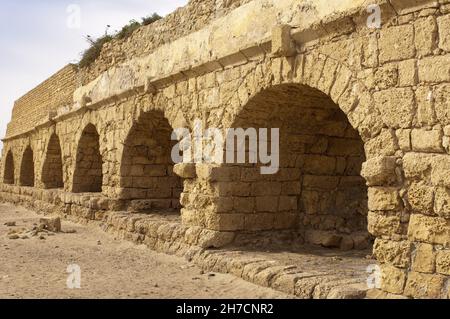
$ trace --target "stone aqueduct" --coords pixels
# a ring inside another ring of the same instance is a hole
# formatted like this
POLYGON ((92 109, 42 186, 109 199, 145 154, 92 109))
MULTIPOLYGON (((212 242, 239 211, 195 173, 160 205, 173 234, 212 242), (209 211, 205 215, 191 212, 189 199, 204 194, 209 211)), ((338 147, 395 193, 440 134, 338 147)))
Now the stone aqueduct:
POLYGON ((223 1, 194 1, 153 25, 139 29, 129 40, 107 45, 93 65, 84 69, 69 65, 16 102, 4 142, 0 196, 3 200, 26 205, 44 212, 57 212, 80 221, 99 221, 107 229, 113 228, 125 238, 167 251, 176 243, 210 248, 245 243, 249 235, 267 242, 272 238, 310 243, 338 249, 363 249, 374 243, 374 254, 383 271, 382 290, 392 296, 450 298, 450 1, 404 0, 377 1, 349 0, 277 0, 223 1), (256 165, 173 165, 170 157, 172 129, 191 126, 199 118, 205 127, 254 127, 281 128, 280 172, 275 175, 261 175, 256 165), (176 227, 148 223, 130 213, 157 213, 180 212, 181 220, 176 227), (382 21, 381 28, 369 28, 367 6, 379 4, 382 21))

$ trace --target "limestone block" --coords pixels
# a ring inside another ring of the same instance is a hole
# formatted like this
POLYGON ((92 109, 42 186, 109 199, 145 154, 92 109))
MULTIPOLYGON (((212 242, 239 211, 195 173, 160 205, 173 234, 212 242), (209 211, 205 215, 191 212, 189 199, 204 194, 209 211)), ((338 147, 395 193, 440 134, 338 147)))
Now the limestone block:
POLYGON ((291 26, 287 25, 280 25, 272 28, 272 54, 275 56, 292 56, 296 52, 295 48, 295 44, 291 36, 291 26))
POLYGON ((416 298, 430 298, 437 299, 441 297, 441 290, 443 289, 445 277, 440 275, 430 274, 424 274, 417 272, 409 272, 408 277, 404 293, 408 296, 416 298))
POLYGON ((406 271, 387 264, 381 266, 381 287, 384 291, 395 294, 403 294, 404 287, 406 280, 406 271))
POLYGON ((198 177, 199 178, 205 180, 209 180, 211 176, 212 172, 213 166, 208 164, 197 164, 196 167, 196 174, 198 177))
POLYGON ((429 17, 416 20, 414 23, 415 33, 415 45, 417 52, 418 56, 424 56, 431 55, 437 46, 437 27, 436 20, 434 16, 429 16, 429 17))
POLYGON ((421 86, 416 89, 415 95, 416 93, 417 109, 417 119, 418 123, 422 125, 426 125, 430 126, 435 125, 437 120, 435 112, 434 99, 432 88, 428 86, 421 86))
POLYGON ((303 181, 303 188, 306 189, 328 190, 330 190, 336 189, 336 188, 339 184, 340 179, 338 178, 340 177, 332 176, 323 176, 305 175, 303 181))
POLYGON ((207 230, 203 230, 199 236, 198 245, 203 248, 208 249, 218 248, 222 248, 232 243, 235 237, 235 233, 231 232, 220 232, 207 230))
POLYGON ((238 213, 253 213, 255 210, 255 198, 253 197, 234 197, 233 200, 233 209, 238 213))
POLYGON ((349 143, 349 139, 339 138, 330 138, 329 141, 328 149, 327 151, 328 155, 335 156, 358 156, 360 155, 362 151, 361 146, 359 143, 349 143))
POLYGON ((336 79, 332 88, 330 92, 330 96, 333 100, 337 100, 344 92, 351 78, 352 74, 352 73, 349 69, 345 67, 341 67, 338 72, 336 79))
POLYGON ((412 263, 412 267, 413 271, 424 273, 435 273, 435 265, 436 255, 433 246, 430 244, 417 244, 413 253, 412 263))
POLYGON ((450 54, 446 54, 448 55, 435 56, 424 58, 419 60, 418 64, 419 82, 430 83, 450 82, 450 54))
POLYGON ((377 238, 374 245, 374 254, 378 262, 382 263, 382 264, 386 263, 401 268, 408 268, 409 262, 411 251, 411 246, 410 242, 406 241, 402 241, 398 242, 397 241, 385 240, 377 238))
POLYGON ((402 206, 397 188, 379 187, 371 187, 368 191, 369 202, 368 203, 369 210, 374 211, 391 211, 396 210, 401 208, 402 206))
POLYGON ((285 266, 274 266, 267 268, 259 272, 255 275, 253 276, 253 280, 252 282, 260 286, 265 287, 270 287, 270 284, 273 278, 277 276, 280 273, 287 267, 285 266))
POLYGON ((160 165, 145 165, 143 168, 143 174, 144 176, 153 177, 163 177, 168 176, 168 168, 170 171, 171 167, 172 166, 160 165))
POLYGON ((441 217, 449 219, 450 217, 450 188, 448 188, 438 187, 436 191, 435 200, 435 206, 434 208, 436 213, 441 217))
POLYGON ((397 130, 396 131, 396 135, 398 142, 398 144, 401 150, 407 152, 407 151, 411 151, 411 130, 409 129, 399 129, 397 130))
POLYGON ((355 233, 351 235, 351 237, 353 240, 354 245, 354 249, 359 250, 363 250, 368 248, 372 246, 373 240, 370 235, 365 232, 364 232, 361 234, 355 233))
MULTIPOLYGON (((241 181, 246 182, 253 182, 258 181, 262 179, 262 175, 261 174, 260 169, 256 168, 241 168, 241 181)), ((284 171, 283 169, 282 173, 284 171)))
POLYGON ((412 25, 404 25, 402 26, 398 26, 385 29, 381 31, 379 43, 380 49, 380 62, 383 63, 387 62, 403 60, 413 58, 415 54, 414 37, 414 30, 412 25))
POLYGON ((159 238, 167 242, 169 242, 170 241, 175 230, 177 229, 178 225, 176 224, 170 224, 164 223, 158 228, 157 232, 158 238, 159 238))
POLYGON ((415 107, 414 94, 411 88, 394 88, 374 93, 374 100, 385 124, 392 128, 410 128, 414 114, 415 107))
POLYGON ((444 152, 443 143, 442 145, 443 132, 440 130, 430 130, 430 131, 419 129, 413 129, 411 133, 411 139, 412 147, 413 151, 422 152, 431 152, 440 153, 444 152))
POLYGON ((245 230, 252 231, 257 231, 270 230, 274 229, 274 222, 276 215, 277 214, 265 213, 259 213, 257 214, 246 214, 244 218, 245 218, 245 230))
POLYGON ((376 69, 374 76, 374 84, 371 86, 375 86, 379 89, 383 90, 397 85, 399 77, 399 71, 397 63, 390 63, 376 69))
POLYGON ((303 277, 303 275, 301 274, 292 274, 286 273, 275 277, 273 282, 272 284, 272 288, 292 295, 295 293, 295 285, 297 281, 303 277))
POLYGON ((259 212, 277 212, 279 203, 278 204, 279 198, 280 197, 270 196, 266 196, 262 197, 256 197, 256 211, 259 212))
POLYGON ((200 235, 203 230, 201 227, 188 227, 185 233, 184 239, 185 243, 193 245, 196 245, 198 242, 200 235))
POLYGON ((196 178, 197 174, 196 173, 196 169, 195 164, 191 163, 181 163, 174 165, 174 166, 173 170, 175 174, 181 177, 181 178, 192 179, 196 178))
POLYGON ((408 231, 408 236, 411 240, 416 241, 433 244, 439 244, 447 246, 450 245, 450 221, 442 218, 436 217, 425 216, 417 214, 411 215, 408 231))
POLYGON ((345 251, 349 251, 353 249, 354 247, 354 242, 352 238, 353 237, 348 236, 344 236, 340 244, 340 250, 345 251))
POLYGON ((448 250, 439 250, 441 251, 437 251, 436 264, 436 271, 440 274, 450 276, 450 251, 448 250))
POLYGON ((229 197, 230 196, 243 196, 241 197, 251 196, 252 192, 252 184, 248 183, 236 182, 218 182, 213 184, 216 189, 217 195, 229 197))
POLYGON ((401 234, 402 232, 401 221, 400 216, 396 215, 384 215, 379 213, 373 212, 369 212, 368 217, 368 229, 371 234, 375 236, 391 236, 395 234, 401 234))
POLYGON ((361 175, 365 178, 369 186, 377 186, 388 185, 396 181, 395 166, 396 168, 396 161, 395 157, 378 156, 380 157, 375 157, 363 163, 361 175))
POLYGON ((291 213, 287 212, 289 213, 278 212, 274 217, 273 228, 276 230, 287 230, 294 229, 298 227, 298 224, 299 216, 297 212, 291 213))
POLYGON ((324 247, 331 248, 340 248, 343 237, 332 232, 322 231, 307 231, 305 235, 305 239, 308 243, 316 245, 320 245, 324 247))
POLYGON ((211 170, 210 177, 210 181, 213 182, 229 182, 236 181, 240 180, 240 168, 238 167, 212 167, 211 170))
POLYGON ((296 211, 298 208, 298 198, 294 196, 280 196, 279 199, 279 205, 278 210, 281 211, 296 211))
POLYGON ((408 153, 403 157, 403 166, 406 178, 411 179, 419 179, 426 180, 431 174, 431 170, 433 161, 437 156, 430 154, 408 153))
POLYGON ((256 182, 258 183, 253 183, 251 186, 251 193, 256 196, 261 196, 280 195, 281 193, 281 189, 282 183, 276 182, 256 182))
POLYGON ((237 231, 246 229, 247 224, 244 225, 246 218, 244 214, 211 214, 206 217, 206 225, 208 229, 222 232, 237 231))
POLYGON ((435 0, 391 0, 390 2, 396 11, 397 12, 401 14, 405 14, 418 11, 429 8, 437 8, 438 6, 437 1, 435 0))
POLYGON ((39 222, 40 226, 41 227, 46 230, 57 233, 57 232, 61 232, 61 219, 58 217, 54 217, 56 218, 41 218, 39 222))
POLYGON ((448 125, 444 127, 444 135, 446 136, 450 136, 450 125, 448 125))
POLYGON ((450 188, 450 156, 446 155, 444 156, 438 156, 434 158, 432 162, 431 181, 433 185, 437 186, 448 187, 450 188))
POLYGON ((302 192, 301 197, 301 203, 304 208, 306 214, 315 214, 319 212, 320 208, 320 196, 319 192, 306 190, 302 192))
POLYGON ((304 168, 304 172, 308 174, 323 175, 330 175, 334 173, 336 166, 336 160, 334 157, 315 155, 309 155, 305 157, 304 168))
POLYGON ((313 294, 315 289, 321 281, 313 271, 311 275, 311 273, 303 273, 303 277, 298 279, 295 286, 295 295, 301 298, 306 299, 311 299, 313 298, 313 294))
POLYGON ((328 58, 326 61, 321 79, 319 80, 318 87, 321 91, 327 94, 329 94, 331 88, 334 83, 336 75, 336 73, 339 67, 339 63, 336 60, 328 58))
MULTIPOLYGON (((450 125, 450 108, 448 107, 450 104, 450 84, 446 83, 441 85, 436 86, 434 93, 435 106, 436 116, 437 119, 443 126, 450 125)), ((448 71, 450 74, 450 69, 448 71)))
POLYGON ((450 52, 450 14, 446 14, 448 15, 442 16, 437 18, 438 27, 439 31, 439 48, 448 52, 450 52))
POLYGON ((412 86, 416 85, 417 81, 417 75, 416 60, 412 59, 408 60, 407 60, 399 62, 398 67, 399 85, 402 86, 412 86))
POLYGON ((414 211, 420 213, 429 214, 433 214, 434 204, 434 188, 429 186, 422 182, 412 183, 408 190, 408 201, 414 211))
MULTIPOLYGON (((222 213, 232 212, 234 208, 234 204, 235 198, 231 197, 217 197, 212 200, 212 201, 214 204, 217 212, 222 213)), ((239 211, 237 212, 243 212, 241 211, 237 210, 239 211)))
POLYGON ((242 276, 243 279, 252 282, 254 282, 256 275, 266 269, 274 265, 274 262, 267 261, 261 260, 263 261, 257 261, 253 263, 248 264, 243 267, 242 276))
POLYGON ((183 209, 181 211, 182 223, 183 225, 188 226, 197 226, 204 225, 205 223, 204 216, 197 211, 193 210, 183 209))

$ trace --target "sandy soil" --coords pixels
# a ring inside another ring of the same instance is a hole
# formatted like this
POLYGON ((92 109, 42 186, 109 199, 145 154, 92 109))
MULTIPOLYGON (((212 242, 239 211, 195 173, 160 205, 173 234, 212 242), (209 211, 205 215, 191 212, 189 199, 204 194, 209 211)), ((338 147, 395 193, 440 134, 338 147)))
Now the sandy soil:
POLYGON ((130 243, 115 240, 109 235, 94 227, 87 227, 63 221, 63 231, 75 230, 75 233, 62 233, 46 235, 41 240, 38 236, 25 239, 10 239, 8 234, 14 231, 31 230, 34 224, 38 224, 40 216, 24 209, 1 203, 0 208, 0 298, 203 298, 284 298, 288 296, 270 289, 265 289, 229 275, 219 274, 203 274, 199 268, 183 259, 154 252, 143 246, 137 246, 130 243), (81 289, 68 289, 66 281, 68 277, 67 267, 72 264, 78 264, 81 269, 81 289), (5 226, 9 222, 15 222, 17 226, 5 226))

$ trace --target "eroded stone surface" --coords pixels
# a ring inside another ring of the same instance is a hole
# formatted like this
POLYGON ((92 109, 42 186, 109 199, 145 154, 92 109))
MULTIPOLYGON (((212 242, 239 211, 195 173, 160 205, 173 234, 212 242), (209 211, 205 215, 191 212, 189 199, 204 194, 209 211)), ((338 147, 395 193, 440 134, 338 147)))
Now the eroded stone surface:
MULTIPOLYGON (((298 3, 292 0, 208 1, 198 11, 199 1, 193 1, 185 8, 154 25, 138 30, 127 43, 114 42, 104 47, 100 57, 90 68, 83 71, 69 65, 17 102, 4 144, 1 175, 2 199, 18 203, 36 200, 45 212, 57 208, 82 221, 111 219, 104 227, 121 231, 128 240, 143 241, 153 249, 171 252, 185 246, 219 247, 240 241, 252 242, 248 235, 257 235, 259 243, 288 242, 309 243, 345 250, 367 248, 376 236, 375 253, 383 270, 382 296, 396 296, 444 298, 448 280, 446 252, 450 244, 450 184, 449 180, 450 136, 450 59, 448 28, 449 14, 447 1, 391 1, 392 6, 383 6, 383 23, 381 29, 368 29, 364 1, 298 3), (192 129, 197 118, 207 128, 280 128, 280 169, 276 175, 260 175, 261 165, 174 165, 171 159, 172 129, 184 127, 192 129), (145 217, 156 215, 169 219, 181 216, 182 224, 147 222, 145 217), (125 215, 110 212, 127 211, 125 215)), ((342 296, 334 288, 341 285, 339 278, 330 277, 324 282, 316 276, 274 276, 275 266, 240 267, 249 278, 309 297, 342 296)), ((211 258, 207 263, 227 268, 219 258, 211 258)), ((355 296, 353 283, 349 283, 348 293, 355 296)))

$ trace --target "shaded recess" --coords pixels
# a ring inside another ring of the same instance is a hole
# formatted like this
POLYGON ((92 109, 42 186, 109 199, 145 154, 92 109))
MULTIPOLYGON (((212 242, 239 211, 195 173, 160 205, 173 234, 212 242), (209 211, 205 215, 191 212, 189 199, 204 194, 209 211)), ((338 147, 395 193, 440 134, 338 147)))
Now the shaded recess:
POLYGON ((145 212, 163 211, 176 212, 180 211, 180 196, 183 189, 183 183, 182 179, 174 174, 173 169, 174 164, 171 157, 172 149, 176 142, 172 141, 171 136, 173 130, 163 113, 158 111, 151 111, 141 115, 138 121, 132 127, 127 137, 125 142, 121 164, 121 180, 120 185, 122 190, 121 195, 121 199, 131 200, 131 205, 130 209, 134 211, 145 212))
POLYGON ((52 134, 47 148, 47 152, 44 163, 42 173, 42 181, 44 188, 49 189, 62 188, 64 187, 63 176, 62 154, 61 150, 60 141, 56 134, 52 134))
POLYGON ((4 176, 3 181, 5 184, 14 184, 15 180, 14 173, 15 166, 14 168, 14 160, 13 156, 12 151, 9 151, 7 154, 5 162, 4 172, 4 176))
MULTIPOLYGON (((276 175, 261 175, 259 165, 239 165, 240 171, 238 181, 249 190, 234 201, 234 213, 243 215, 245 220, 244 231, 280 230, 299 229, 307 242, 328 247, 355 248, 366 248, 371 241, 367 229, 367 189, 365 181, 360 175, 362 164, 365 160, 364 144, 358 133, 350 124, 346 116, 334 102, 325 94, 315 89, 305 86, 291 84, 272 87, 260 92, 247 103, 237 117, 233 125, 234 128, 280 128, 280 169, 276 175)), ((270 135, 267 143, 271 145, 270 135)))
POLYGON ((35 182, 34 167, 34 162, 33 151, 32 149, 29 145, 24 152, 22 159, 21 167, 20 172, 20 186, 34 187, 35 182))
POLYGON ((84 129, 78 145, 76 160, 76 165, 73 180, 73 193, 89 193, 102 192, 102 186, 103 178, 102 169, 103 163, 100 151, 99 135, 94 125, 90 124, 84 129))

